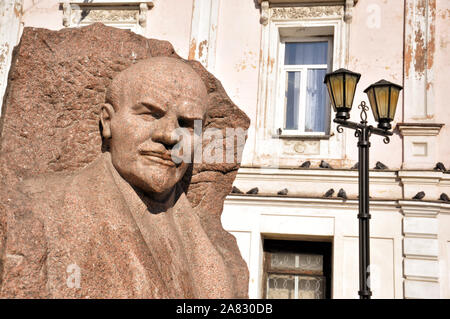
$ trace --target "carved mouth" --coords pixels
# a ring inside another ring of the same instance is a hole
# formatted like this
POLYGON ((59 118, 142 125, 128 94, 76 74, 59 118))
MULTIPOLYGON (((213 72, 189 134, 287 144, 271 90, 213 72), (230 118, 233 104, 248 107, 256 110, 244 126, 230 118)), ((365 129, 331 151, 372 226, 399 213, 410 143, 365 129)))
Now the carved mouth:
POLYGON ((140 151, 140 154, 144 157, 149 160, 166 166, 173 167, 177 166, 177 165, 172 159, 170 155, 148 151, 140 151))

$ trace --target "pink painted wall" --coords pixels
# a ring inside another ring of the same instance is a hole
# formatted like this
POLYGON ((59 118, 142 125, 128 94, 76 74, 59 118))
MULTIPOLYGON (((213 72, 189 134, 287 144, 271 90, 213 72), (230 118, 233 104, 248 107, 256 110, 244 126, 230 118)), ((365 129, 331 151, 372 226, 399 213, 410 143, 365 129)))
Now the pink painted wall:
MULTIPOLYGON (((403 76, 404 26, 404 1, 371 0, 361 1, 354 7, 349 36, 349 53, 348 68, 362 74, 356 95, 352 120, 359 121, 358 103, 362 100, 369 102, 363 91, 366 87, 382 78, 402 85, 403 76)), ((222 0, 220 4, 216 45, 216 61, 213 73, 220 79, 231 99, 245 111, 254 123, 256 122, 261 42, 260 10, 253 0, 222 0)), ((446 123, 437 139, 438 143, 438 159, 450 169, 450 113, 448 105, 450 82, 450 53, 449 48, 450 0, 436 0, 436 51, 434 57, 435 123, 446 123)), ((193 0, 155 0, 155 7, 149 10, 144 36, 171 41, 179 55, 184 58, 188 58, 193 6, 193 0)), ((56 0, 24 0, 24 11, 23 22, 24 26, 42 27, 56 30, 62 28, 62 11, 56 0)), ((393 169, 401 168, 402 161, 402 138, 396 134, 388 145, 383 144, 381 137, 372 136, 371 167, 375 166, 375 161, 381 161, 393 169)), ((346 158, 357 162, 356 139, 348 129, 346 147, 346 158)), ((404 121, 402 108, 403 100, 401 95, 394 123, 404 121)), ((370 111, 368 120, 375 125, 370 111)))
POLYGON ((257 100, 260 47, 261 36, 260 13, 253 1, 231 0, 222 1, 220 5, 217 41, 217 49, 215 75, 220 79, 229 96, 251 119, 255 123, 257 100))
MULTIPOLYGON (((184 58, 188 58, 189 48, 189 42, 193 3, 193 0, 173 1, 174 0, 155 1, 156 5, 148 11, 147 18, 147 25, 144 32, 145 37, 167 40, 172 43, 177 53, 184 58)), ((63 12, 57 0, 24 0, 24 9, 23 22, 25 27, 37 27, 58 30, 63 28, 63 12)))
POLYGON ((63 28, 62 20, 63 16, 62 10, 59 9, 60 5, 59 5, 58 1, 52 0, 24 0, 23 11, 23 20, 24 26, 29 27, 34 27, 45 28, 53 30, 58 30, 63 28))
MULTIPOLYGON (((349 51, 349 61, 348 68, 361 74, 361 78, 357 88, 352 114, 352 120, 359 121, 359 111, 357 107, 360 101, 364 100, 369 105, 367 96, 363 91, 371 84, 383 79, 402 85, 403 71, 403 1, 396 1, 394 6, 392 1, 380 0, 361 1, 355 6, 351 25, 349 51)), ((371 140, 370 167, 374 166, 377 161, 384 163, 390 168, 400 168, 402 161, 402 142, 400 136, 396 135, 391 138, 390 144, 385 145, 380 136, 372 136, 371 140)), ((358 157, 356 145, 357 141, 352 132, 347 132, 346 151, 348 158, 357 161, 358 157)), ((402 102, 400 99, 393 127, 395 126, 395 122, 401 122, 402 116, 402 102)), ((369 123, 376 125, 370 109, 368 119, 369 123)))
POLYGON ((450 169, 450 107, 449 103, 450 91, 450 9, 450 1, 442 0, 438 0, 436 11, 436 38, 435 42, 436 48, 434 59, 435 67, 435 71, 434 75, 435 79, 434 85, 435 93, 436 122, 445 124, 438 137, 439 154, 438 158, 444 163, 447 169, 450 169))
POLYGON ((180 1, 169 0, 155 1, 155 5, 148 13, 147 26, 145 32, 146 37, 170 41, 179 55, 183 58, 187 59, 189 54, 189 42, 191 27, 191 23, 193 8, 193 0, 184 0, 180 1))

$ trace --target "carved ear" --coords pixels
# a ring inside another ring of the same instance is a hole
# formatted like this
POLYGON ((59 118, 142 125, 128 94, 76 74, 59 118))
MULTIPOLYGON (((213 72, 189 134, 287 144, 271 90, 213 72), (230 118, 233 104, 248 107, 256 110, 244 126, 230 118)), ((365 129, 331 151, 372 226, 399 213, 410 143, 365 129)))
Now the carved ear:
POLYGON ((102 136, 106 139, 112 138, 111 137, 111 120, 115 113, 114 109, 111 104, 107 103, 104 103, 101 108, 100 116, 100 120, 102 125, 102 136))

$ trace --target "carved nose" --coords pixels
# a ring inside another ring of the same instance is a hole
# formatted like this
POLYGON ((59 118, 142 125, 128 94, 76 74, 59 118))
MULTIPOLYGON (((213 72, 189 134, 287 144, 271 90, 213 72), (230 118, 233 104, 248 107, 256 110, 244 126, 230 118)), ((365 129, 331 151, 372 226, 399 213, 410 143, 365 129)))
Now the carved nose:
POLYGON ((170 117, 164 117, 158 120, 158 125, 155 129, 155 133, 153 135, 153 140, 161 143, 165 145, 170 149, 180 141, 179 136, 175 132, 176 129, 179 128, 177 119, 170 117))

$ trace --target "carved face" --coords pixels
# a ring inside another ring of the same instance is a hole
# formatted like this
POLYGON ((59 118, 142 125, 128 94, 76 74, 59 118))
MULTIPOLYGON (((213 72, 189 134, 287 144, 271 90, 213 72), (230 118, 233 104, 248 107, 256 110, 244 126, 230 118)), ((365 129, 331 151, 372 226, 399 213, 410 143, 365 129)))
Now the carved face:
POLYGON ((172 159, 171 151, 181 140, 190 139, 190 145, 193 145, 194 121, 204 119, 208 97, 204 83, 191 67, 178 59, 158 57, 142 61, 120 73, 113 81, 110 88, 110 99, 113 105, 106 103, 102 109, 101 116, 104 137, 110 139, 110 148, 112 163, 121 176, 131 184, 147 193, 150 197, 156 200, 163 200, 170 193, 174 186, 183 176, 189 164, 184 161, 178 163, 172 159), (189 135, 178 138, 174 130, 183 126, 189 135))

